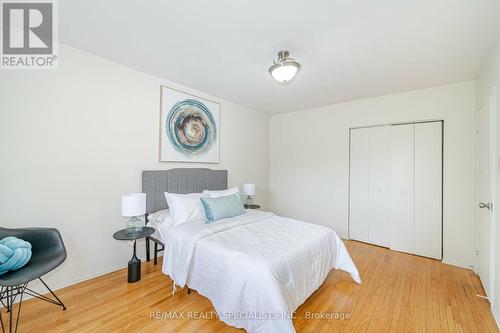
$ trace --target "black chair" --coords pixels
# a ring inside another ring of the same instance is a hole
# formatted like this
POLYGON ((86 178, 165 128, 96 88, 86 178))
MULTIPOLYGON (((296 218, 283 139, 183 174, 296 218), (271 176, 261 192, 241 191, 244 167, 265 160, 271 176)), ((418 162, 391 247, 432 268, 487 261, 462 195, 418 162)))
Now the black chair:
MULTIPOLYGON (((59 306, 66 310, 65 306, 62 302, 46 284, 41 277, 59 266, 66 258, 66 250, 60 234, 57 229, 49 228, 27 228, 9 229, 0 227, 0 239, 11 236, 19 238, 31 243, 32 247, 32 256, 29 262, 23 267, 17 270, 8 272, 0 276, 0 302, 6 309, 9 314, 9 320, 8 322, 9 332, 17 332, 23 296, 25 294, 32 296, 59 306), (38 278, 42 283, 54 297, 55 300, 34 291, 27 287, 28 283, 38 278), (13 306, 19 296, 19 300, 16 321, 13 327, 13 306)), ((3 319, 0 311, 0 320, 2 332, 6 333, 7 318, 3 319)))

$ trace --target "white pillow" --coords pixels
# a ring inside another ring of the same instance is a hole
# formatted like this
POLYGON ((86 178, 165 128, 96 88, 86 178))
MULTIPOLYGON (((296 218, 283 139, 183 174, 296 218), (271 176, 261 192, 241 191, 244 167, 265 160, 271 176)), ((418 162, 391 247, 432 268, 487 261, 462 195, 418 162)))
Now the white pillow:
POLYGON ((165 192, 165 196, 169 207, 170 213, 173 220, 173 224, 176 225, 192 222, 204 222, 206 218, 205 212, 200 198, 205 195, 201 193, 181 194, 171 193, 165 192))
POLYGON ((204 190, 203 193, 204 194, 208 196, 210 198, 215 198, 237 194, 240 196, 239 188, 237 187, 232 187, 232 188, 225 190, 212 191, 204 190))
POLYGON ((172 221, 172 219, 170 215, 170 211, 167 209, 163 209, 165 210, 160 210, 155 212, 148 215, 148 221, 152 221, 160 223, 167 222, 167 223, 172 221))

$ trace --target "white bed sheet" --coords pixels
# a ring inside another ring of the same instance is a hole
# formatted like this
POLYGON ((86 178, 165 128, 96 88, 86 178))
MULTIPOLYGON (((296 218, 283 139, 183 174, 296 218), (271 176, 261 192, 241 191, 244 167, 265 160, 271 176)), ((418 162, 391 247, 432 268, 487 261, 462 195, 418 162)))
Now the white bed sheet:
POLYGON ((163 242, 162 237, 160 231, 161 228, 165 226, 162 222, 154 221, 155 220, 147 222, 149 223, 146 225, 155 229, 155 231, 151 236, 163 242))
POLYGON ((358 272, 342 241, 333 230, 322 226, 277 216, 271 213, 256 211, 248 211, 245 215, 218 221, 212 224, 190 223, 169 228, 165 227, 159 229, 164 231, 161 236, 166 246, 163 265, 163 272, 168 275, 181 287, 186 284, 211 300, 221 320, 232 326, 245 329, 249 332, 295 332, 290 316, 323 282, 332 268, 341 269, 348 272, 357 283, 361 282, 358 272))

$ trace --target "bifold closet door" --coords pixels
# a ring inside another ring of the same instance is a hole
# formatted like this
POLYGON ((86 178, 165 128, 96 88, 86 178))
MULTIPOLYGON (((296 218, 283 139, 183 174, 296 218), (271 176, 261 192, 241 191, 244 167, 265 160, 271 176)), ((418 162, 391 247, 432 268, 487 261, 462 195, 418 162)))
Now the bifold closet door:
POLYGON ((390 126, 381 126, 370 128, 369 157, 369 242, 380 246, 389 247, 390 243, 389 232, 390 228, 389 221, 389 178, 390 126))
POLYGON ((415 124, 415 213, 414 218, 415 222, 414 231, 415 235, 414 254, 438 259, 442 259, 442 122, 430 122, 415 124))
POLYGON ((415 164, 414 155, 414 124, 401 125, 391 126, 390 133, 390 237, 390 248, 394 250, 411 253, 414 253, 414 168, 415 164))
POLYGON ((388 247, 389 243, 389 130, 390 126, 381 126, 379 127, 352 129, 351 134, 350 163, 350 220, 349 235, 351 239, 388 247))

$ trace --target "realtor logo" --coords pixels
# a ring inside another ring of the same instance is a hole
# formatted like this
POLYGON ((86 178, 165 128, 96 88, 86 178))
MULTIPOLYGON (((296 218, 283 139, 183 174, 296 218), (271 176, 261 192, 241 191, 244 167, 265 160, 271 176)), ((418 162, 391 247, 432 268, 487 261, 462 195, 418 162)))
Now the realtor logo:
POLYGON ((57 64, 57 56, 55 50, 57 43, 56 36, 55 3, 53 0, 41 1, 4 1, 1 3, 2 31, 2 55, 0 68, 5 69, 50 68, 56 68, 57 64))

